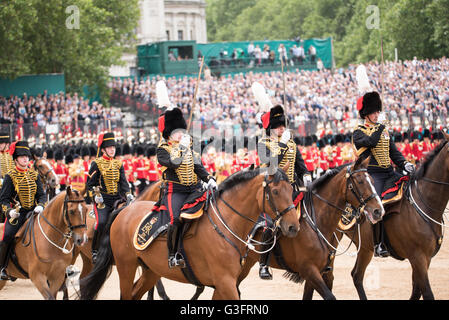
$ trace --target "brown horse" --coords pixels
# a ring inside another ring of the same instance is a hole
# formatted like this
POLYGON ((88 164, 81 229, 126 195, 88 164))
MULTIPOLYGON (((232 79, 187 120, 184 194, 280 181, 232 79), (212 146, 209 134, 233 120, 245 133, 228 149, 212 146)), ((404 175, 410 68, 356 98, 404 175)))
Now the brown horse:
MULTIPOLYGON (((369 159, 363 162, 359 160, 354 164, 340 167, 329 172, 314 182, 308 190, 302 202, 301 230, 295 238, 280 237, 277 241, 278 245, 274 247, 270 261, 270 266, 287 271, 286 276, 297 283, 306 280, 326 300, 335 298, 323 279, 322 274, 329 270, 329 266, 335 255, 335 249, 330 243, 347 204, 366 216, 371 223, 375 223, 382 219, 384 211, 380 200, 372 186, 372 179, 367 173, 367 167, 369 159)), ((247 261, 239 278, 239 284, 247 276, 253 266, 259 259, 259 255, 254 252, 250 252, 247 261)), ((262 236, 260 231, 256 236, 256 241, 261 241, 262 236)), ((304 295, 303 300, 312 298, 304 295)))
POLYGON ((56 188, 59 183, 59 178, 55 172, 53 167, 47 159, 43 157, 38 157, 34 156, 34 167, 39 174, 41 180, 45 191, 47 196, 47 200, 51 200, 56 194, 56 188))
MULTIPOLYGON (((83 245, 86 240, 86 222, 87 208, 82 195, 69 187, 66 191, 62 192, 52 199, 41 214, 31 216, 17 234, 14 251, 7 268, 8 274, 16 278, 30 279, 45 299, 54 299, 65 278, 65 270, 72 260, 72 251, 74 247, 83 245)), ((4 224, 0 224, 0 233, 3 232, 4 224)), ((5 281, 0 281, 0 288, 4 287, 5 281)))
MULTIPOLYGON (((231 176, 221 184, 215 202, 210 202, 203 215, 192 223, 192 230, 196 230, 193 236, 184 240, 184 247, 192 270, 200 284, 215 287, 213 299, 238 299, 237 280, 240 273, 243 254, 248 243, 244 240, 261 212, 265 212, 273 218, 285 236, 294 237, 299 229, 299 221, 291 198, 292 188, 284 171, 278 169, 271 176, 260 169, 249 171, 241 171, 231 176)), ((99 261, 92 272, 83 280, 85 284, 81 299, 94 299, 108 277, 114 259, 120 279, 121 299, 140 299, 144 293, 154 286, 157 280, 162 277, 181 282, 189 282, 180 269, 169 269, 167 261, 167 246, 165 241, 156 241, 144 251, 135 250, 133 243, 133 237, 139 223, 146 213, 152 210, 154 202, 136 201, 120 212, 113 222, 108 224, 99 252, 99 261), (144 270, 137 287, 132 286, 138 265, 144 265, 144 270)))
MULTIPOLYGON (((392 257, 401 260, 408 259, 412 268, 412 293, 409 299, 434 299, 428 276, 428 269, 432 258, 439 250, 442 240, 443 214, 449 199, 449 149, 448 145, 449 135, 444 132, 445 140, 428 155, 425 161, 416 172, 411 176, 409 185, 400 201, 386 205, 385 209, 387 213, 383 219, 387 245, 392 257)), ((356 262, 351 274, 360 299, 367 299, 363 284, 365 271, 373 256, 374 249, 373 240, 373 231, 371 226, 366 222, 361 225, 359 244, 357 231, 352 229, 345 232, 348 237, 354 240, 356 246, 360 246, 356 262)), ((333 275, 329 274, 328 283, 332 283, 333 275)))

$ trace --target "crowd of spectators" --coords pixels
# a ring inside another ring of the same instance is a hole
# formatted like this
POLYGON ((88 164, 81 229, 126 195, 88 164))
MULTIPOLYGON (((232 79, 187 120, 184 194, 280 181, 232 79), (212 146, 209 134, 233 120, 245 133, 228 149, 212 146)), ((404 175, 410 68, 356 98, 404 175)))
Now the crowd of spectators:
MULTIPOLYGON (((382 92, 384 111, 391 125, 400 131, 413 130, 415 126, 427 127, 446 126, 447 116, 449 108, 449 59, 444 58, 433 60, 420 60, 416 59, 404 61, 379 63, 373 62, 366 64, 367 72, 373 89, 382 92)), ((324 69, 315 71, 298 70, 285 73, 285 95, 286 109, 293 127, 298 129, 299 134, 311 134, 322 128, 337 131, 351 131, 358 120, 356 104, 359 95, 355 74, 356 64, 347 67, 333 70, 324 69)), ((211 125, 218 129, 233 128, 237 130, 255 127, 257 115, 260 111, 250 87, 256 81, 261 83, 266 89, 271 98, 273 105, 284 103, 283 74, 279 71, 267 73, 246 73, 216 77, 206 76, 200 81, 194 119, 199 120, 207 127, 211 125)), ((155 92, 156 82, 164 78, 157 77, 138 80, 129 78, 112 80, 109 86, 125 95, 149 104, 157 104, 155 92)), ((193 99, 197 78, 184 76, 180 78, 172 77, 165 79, 172 103, 182 109, 188 115, 193 99)))
POLYGON ((59 134, 65 135, 69 133, 73 133, 78 129, 84 132, 96 133, 103 130, 108 125, 108 121, 116 126, 120 126, 123 115, 120 108, 105 108, 101 103, 89 101, 76 93, 72 94, 68 93, 48 94, 46 90, 44 93, 36 96, 28 96, 26 92, 22 96, 0 97, 0 126, 3 128, 8 128, 12 126, 15 133, 27 137, 33 136, 37 137, 43 134, 46 138, 51 134, 59 134))

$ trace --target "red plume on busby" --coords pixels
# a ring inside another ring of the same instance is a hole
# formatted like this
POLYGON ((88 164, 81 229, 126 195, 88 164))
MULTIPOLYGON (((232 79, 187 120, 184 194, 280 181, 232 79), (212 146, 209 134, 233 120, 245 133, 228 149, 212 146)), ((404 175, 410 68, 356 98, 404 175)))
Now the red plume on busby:
POLYGON ((14 142, 10 144, 10 148, 9 151, 10 155, 13 155, 15 150, 16 142, 14 142))
POLYGON ((267 113, 263 114, 261 118, 264 130, 265 129, 267 129, 269 125, 270 121, 270 112, 265 112, 267 113))
POLYGON ((161 115, 158 120, 158 128, 159 132, 163 132, 165 128, 165 115, 161 115))

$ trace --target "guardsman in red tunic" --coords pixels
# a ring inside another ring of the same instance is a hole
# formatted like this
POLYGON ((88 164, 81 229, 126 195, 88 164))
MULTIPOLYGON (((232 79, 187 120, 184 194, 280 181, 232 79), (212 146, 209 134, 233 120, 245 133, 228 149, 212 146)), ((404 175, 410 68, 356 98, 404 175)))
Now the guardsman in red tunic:
POLYGON ((156 154, 156 146, 152 145, 150 145, 147 150, 148 164, 148 173, 147 177, 150 185, 158 181, 160 177, 159 173, 158 172, 156 154))
POLYGON ((135 180, 133 166, 133 159, 131 153, 131 149, 128 143, 124 143, 122 151, 123 156, 123 160, 122 161, 125 172, 125 175, 128 182, 131 190, 133 194, 135 194, 135 190, 134 185, 135 180))
POLYGON ((66 189, 68 182, 67 183, 68 173, 68 168, 66 164, 64 162, 64 155, 62 150, 57 150, 55 153, 56 166, 55 167, 55 172, 59 179, 60 191, 64 191, 66 189))
POLYGON ((432 144, 430 140, 431 136, 430 130, 429 129, 425 129, 423 134, 423 138, 422 147, 423 147, 422 152, 422 156, 425 158, 429 152, 433 149, 432 146, 432 144))
POLYGON ((317 171, 317 175, 318 177, 325 173, 329 168, 329 166, 327 158, 327 154, 325 150, 326 144, 325 146, 325 141, 322 139, 321 138, 318 142, 319 152, 318 150, 319 165, 317 171))
POLYGON ((415 131, 412 133, 412 137, 413 141, 411 145, 411 149, 412 159, 415 160, 411 162, 415 164, 415 165, 419 163, 419 162, 422 157, 423 148, 421 140, 421 134, 419 131, 415 131))
POLYGON ((142 146, 137 146, 136 150, 138 158, 133 162, 133 170, 135 174, 136 179, 139 181, 138 188, 138 194, 140 194, 143 192, 147 185, 147 173, 148 169, 146 165, 145 158, 144 159, 145 152, 142 146))

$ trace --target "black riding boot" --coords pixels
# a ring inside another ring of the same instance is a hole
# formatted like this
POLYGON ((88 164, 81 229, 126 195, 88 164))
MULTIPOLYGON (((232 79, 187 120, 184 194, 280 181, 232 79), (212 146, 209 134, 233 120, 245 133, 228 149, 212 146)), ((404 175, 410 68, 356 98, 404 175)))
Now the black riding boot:
POLYGON ((0 241, 0 280, 12 280, 6 272, 7 264, 8 264, 9 244, 3 241, 0 241))
MULTIPOLYGON (((269 251, 264 253, 260 255, 259 264, 259 277, 264 280, 272 280, 272 275, 269 270, 269 261, 271 254, 271 250, 269 251)), ((267 230, 267 231, 263 233, 262 238, 262 242, 266 242, 270 240, 272 236, 271 232, 267 230)), ((270 248, 271 244, 266 244, 268 245, 263 245, 261 250, 264 251, 268 250, 270 248)))
POLYGON ((100 237, 100 233, 99 230, 94 230, 94 233, 92 241, 92 263, 95 264, 97 259, 98 253, 98 249, 100 241, 99 242, 100 237))
POLYGON ((373 226, 374 246, 374 256, 377 257, 387 257, 390 255, 384 243, 384 232, 383 221, 380 221, 373 226))
POLYGON ((180 220, 175 220, 172 225, 169 226, 167 232, 167 245, 169 254, 168 261, 169 268, 178 267, 185 268, 185 261, 183 255, 179 251, 179 239, 181 235, 182 237, 183 224, 180 220))

